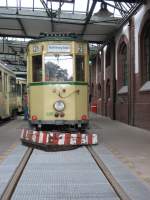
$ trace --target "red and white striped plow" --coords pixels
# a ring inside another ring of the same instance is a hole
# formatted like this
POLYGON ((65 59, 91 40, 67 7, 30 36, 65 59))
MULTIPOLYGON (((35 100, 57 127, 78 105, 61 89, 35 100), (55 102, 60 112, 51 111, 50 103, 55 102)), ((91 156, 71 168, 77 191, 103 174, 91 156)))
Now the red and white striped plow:
POLYGON ((44 145, 57 145, 61 146, 61 145, 65 146, 76 145, 90 145, 97 144, 98 142, 97 135, 95 134, 89 133, 83 134, 79 132, 80 133, 67 133, 55 132, 39 131, 35 131, 27 129, 22 129, 21 136, 21 140, 28 143, 32 143, 44 145))

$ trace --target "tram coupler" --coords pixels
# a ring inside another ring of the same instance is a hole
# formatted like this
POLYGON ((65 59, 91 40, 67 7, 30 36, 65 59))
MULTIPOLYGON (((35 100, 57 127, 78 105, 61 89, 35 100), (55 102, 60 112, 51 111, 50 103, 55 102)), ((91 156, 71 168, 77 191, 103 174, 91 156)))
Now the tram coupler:
POLYGON ((27 145, 32 145, 30 144, 37 146, 45 146, 49 147, 54 146, 75 146, 90 145, 94 145, 98 143, 97 135, 92 133, 84 132, 85 133, 77 132, 73 133, 69 132, 64 133, 60 132, 46 131, 37 131, 23 128, 21 132, 21 141, 27 145))

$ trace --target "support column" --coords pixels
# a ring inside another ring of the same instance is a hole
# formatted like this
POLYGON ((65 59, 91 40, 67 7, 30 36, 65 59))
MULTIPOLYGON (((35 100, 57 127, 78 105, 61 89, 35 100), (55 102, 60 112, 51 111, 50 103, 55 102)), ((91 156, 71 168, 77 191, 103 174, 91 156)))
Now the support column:
POLYGON ((111 80, 112 87, 111 88, 112 91, 111 92, 112 96, 111 94, 112 102, 112 119, 115 120, 116 118, 116 73, 115 58, 115 43, 114 39, 111 43, 111 69, 112 73, 111 80))
POLYGON ((104 91, 105 91, 104 76, 104 53, 102 48, 101 53, 101 102, 102 100, 101 105, 101 109, 103 117, 105 114, 105 104, 104 100, 105 96, 104 93, 105 95, 104 91))
POLYGON ((135 103, 135 31, 134 18, 132 18, 134 17, 130 18, 129 23, 129 63, 130 61, 129 66, 129 80, 128 91, 129 99, 128 97, 129 101, 129 123, 130 125, 134 125, 135 103))

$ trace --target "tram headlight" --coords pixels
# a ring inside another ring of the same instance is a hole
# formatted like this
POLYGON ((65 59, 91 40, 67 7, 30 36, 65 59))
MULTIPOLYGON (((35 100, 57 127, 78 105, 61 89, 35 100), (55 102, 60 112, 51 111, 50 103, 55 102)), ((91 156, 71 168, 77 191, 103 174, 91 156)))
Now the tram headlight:
POLYGON ((65 106, 64 102, 60 100, 59 100, 55 102, 54 105, 55 110, 59 112, 64 110, 65 106))

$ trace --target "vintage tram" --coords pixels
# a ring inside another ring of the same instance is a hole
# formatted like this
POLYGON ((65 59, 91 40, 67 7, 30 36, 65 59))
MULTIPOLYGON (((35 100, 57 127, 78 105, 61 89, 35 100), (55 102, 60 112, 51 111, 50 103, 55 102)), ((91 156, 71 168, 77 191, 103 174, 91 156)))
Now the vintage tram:
POLYGON ((41 144, 73 145, 78 144, 78 145, 85 144, 93 144, 97 143, 97 138, 95 134, 88 134, 85 131, 89 123, 88 106, 88 95, 89 59, 88 46, 87 42, 81 40, 74 35, 68 35, 65 34, 61 35, 53 35, 30 41, 27 48, 27 75, 28 99, 29 121, 32 127, 32 130, 22 129, 21 140, 24 142, 30 143, 29 142, 41 144))
POLYGON ((77 128, 85 128, 88 124, 88 74, 89 68, 88 63, 88 47, 87 42, 79 41, 73 37, 52 37, 44 38, 36 40, 29 42, 27 53, 28 57, 27 62, 27 79, 28 83, 29 105, 29 112, 30 120, 31 124, 36 125, 41 128, 43 125, 60 126, 66 126, 77 128))
POLYGON ((6 64, 1 61, 0 62, 0 119, 2 120, 7 118, 14 117, 16 114, 17 107, 16 104, 16 76, 14 72, 9 69, 6 65, 6 64))

